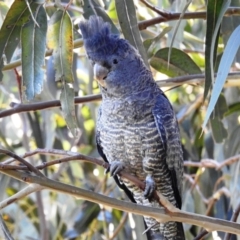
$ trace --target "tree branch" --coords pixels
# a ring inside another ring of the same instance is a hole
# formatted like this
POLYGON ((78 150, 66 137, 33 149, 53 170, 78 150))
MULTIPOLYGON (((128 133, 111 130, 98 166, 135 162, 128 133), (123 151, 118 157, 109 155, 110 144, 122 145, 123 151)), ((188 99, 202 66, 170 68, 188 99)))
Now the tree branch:
POLYGON ((18 161, 26 166, 28 170, 32 171, 34 173, 39 176, 43 176, 43 174, 36 168, 31 164, 24 159, 20 157, 14 153, 10 151, 4 149, 0 149, 0 153, 4 154, 8 156, 12 157, 18 161))
MULTIPOLYGON (((40 110, 56 107, 61 107, 60 101, 58 100, 53 100, 51 101, 41 102, 37 103, 25 104, 11 103, 11 105, 12 109, 4 110, 0 112, 0 118, 4 117, 9 116, 16 113, 26 112, 40 110)), ((75 100, 75 104, 80 104, 84 103, 97 101, 101 100, 101 95, 99 94, 95 94, 97 95, 90 95, 82 97, 75 97, 74 102, 75 100)))
MULTIPOLYGON (((138 23, 139 30, 143 30, 150 26, 164 22, 172 21, 174 20, 178 20, 180 17, 182 13, 164 13, 164 17, 162 16, 157 17, 149 20, 145 20, 138 23)), ((183 19, 206 19, 206 12, 186 12, 182 18, 183 19)), ((239 15, 240 13, 240 8, 238 7, 231 7, 226 11, 225 16, 230 16, 239 15)))
POLYGON ((196 225, 205 228, 209 231, 221 231, 228 232, 234 234, 240 234, 240 224, 226 221, 224 220, 208 217, 197 214, 184 212, 184 211, 173 212, 169 212, 164 209, 160 208, 156 208, 138 205, 133 203, 122 201, 101 195, 101 194, 89 191, 69 185, 52 180, 45 177, 33 176, 27 173, 21 173, 17 171, 9 170, 0 170, 1 172, 17 179, 24 182, 29 183, 34 183, 38 184, 47 189, 63 193, 86 200, 109 207, 132 213, 139 215, 148 216, 154 218, 158 221, 163 222, 172 221, 183 222, 196 225))
MULTIPOLYGON (((60 101, 58 100, 53 100, 51 101, 42 102, 26 104, 15 103, 13 102, 9 105, 13 108, 11 109, 4 110, 0 112, 0 118, 12 115, 16 113, 26 112, 39 110, 43 110, 56 107, 61 107, 60 101)), ((189 75, 172 78, 168 79, 160 80, 156 80, 157 84, 161 87, 162 86, 177 86, 188 83, 191 84, 204 82, 205 76, 204 74, 195 74, 193 75, 189 75)), ((93 102, 101 100, 101 94, 98 94, 94 95, 90 95, 82 97, 75 97, 75 104, 80 104, 89 102, 93 102)), ((232 73, 229 73, 229 78, 233 80, 237 80, 234 82, 238 83, 239 75, 240 77, 240 72, 236 72, 232 73)))
MULTIPOLYGON (((38 184, 33 183, 33 184, 28 185, 28 186, 11 196, 4 200, 0 202, 0 209, 2 209, 19 200, 25 197, 34 192, 39 191, 44 189, 46 188, 38 184)), ((20 179, 19 179, 17 180, 22 180, 20 179)))

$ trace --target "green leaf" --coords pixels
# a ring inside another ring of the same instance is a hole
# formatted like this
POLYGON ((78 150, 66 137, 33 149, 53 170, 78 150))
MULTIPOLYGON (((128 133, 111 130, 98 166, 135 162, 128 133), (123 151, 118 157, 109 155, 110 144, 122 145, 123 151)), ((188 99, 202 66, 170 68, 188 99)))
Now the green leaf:
POLYGON ((168 54, 169 48, 165 48, 160 50, 152 57, 150 61, 150 65, 158 71, 163 73, 171 77, 175 77, 184 75, 193 74, 197 74, 202 73, 200 69, 195 63, 187 54, 180 50, 175 48, 172 48, 171 57, 170 62, 168 62, 168 54))
POLYGON ((217 51, 217 49, 219 34, 220 25, 222 21, 222 19, 226 11, 229 6, 231 1, 229 0, 209 0, 207 4, 207 19, 206 24, 207 28, 206 33, 206 41, 205 46, 206 44, 205 55, 205 73, 206 77, 205 81, 204 98, 206 98, 210 89, 211 88, 214 77, 213 76, 214 72, 214 68, 217 51))
POLYGON ((88 18, 92 15, 97 15, 101 17, 102 17, 105 22, 109 22, 111 25, 112 26, 111 31, 115 34, 119 34, 119 32, 115 25, 113 23, 111 19, 106 13, 104 9, 97 3, 93 0, 83 0, 83 14, 85 19, 90 19, 88 18))
POLYGON ((73 57, 73 29, 71 20, 69 14, 65 11, 60 9, 52 15, 49 23, 48 32, 48 46, 53 49, 54 66, 56 71, 55 76, 55 81, 61 80, 62 84, 62 91, 60 96, 60 100, 64 117, 67 125, 73 136, 77 136, 78 129, 76 121, 74 102, 74 91, 72 87, 70 87, 69 83, 73 83, 73 75, 72 71, 73 57))
POLYGON ((215 141, 215 142, 220 143, 224 140, 222 139, 226 139, 228 134, 227 131, 224 126, 222 122, 219 118, 215 117, 217 118, 212 118, 210 119, 210 123, 212 131, 213 137, 215 141))
MULTIPOLYGON (((7 61, 8 62, 10 61, 15 50, 19 42, 20 38, 20 31, 22 26, 30 20, 29 15, 30 17, 30 13, 25 1, 18 1, 16 0, 11 6, 0 30, 0 59, 1 57, 0 64, 0 80, 2 79, 2 75, 1 71, 3 67, 3 54, 5 53, 7 61)), ((30 1, 29 3, 33 12, 34 12, 39 5, 33 3, 33 1, 30 1)))
POLYGON ((74 99, 74 89, 69 86, 69 84, 65 83, 64 82, 62 91, 60 95, 60 99, 63 115, 67 125, 73 136, 76 137, 78 134, 78 128, 76 120, 75 112, 74 99))
POLYGON ((147 55, 141 39, 141 36, 139 31, 138 24, 136 16, 135 6, 133 0, 115 0, 115 3, 118 17, 121 28, 124 36, 130 43, 133 46, 138 50, 144 61, 145 64, 149 69, 149 65, 147 55))
POLYGON ((214 111, 211 116, 212 117, 216 118, 216 117, 220 119, 223 119, 225 112, 229 111, 228 110, 228 108, 226 100, 223 94, 220 94, 220 95, 216 104, 214 111))
POLYGON ((26 23, 22 29, 21 34, 22 58, 22 88, 23 94, 21 95, 28 100, 32 100, 36 94, 40 94, 42 90, 43 82, 43 73, 42 66, 44 65, 45 51, 46 40, 47 24, 47 17, 44 9, 40 4, 39 6, 33 17, 34 17, 40 27, 38 27, 32 18, 28 23, 26 23))
POLYGON ((217 103, 216 103, 214 111, 211 116, 210 121, 211 126, 212 130, 212 134, 214 139, 217 143, 221 143, 227 136, 228 134, 226 129, 223 124, 221 120, 224 116, 225 113, 228 109, 227 105, 226 100, 223 94, 221 94, 218 99, 217 103))
POLYGON ((213 86, 212 94, 210 100, 207 110, 206 115, 204 122, 202 126, 203 130, 205 128, 211 114, 214 109, 216 103, 223 88, 225 82, 227 78, 227 76, 240 44, 240 26, 238 26, 234 31, 230 37, 227 44, 220 62, 219 67, 219 68, 215 82, 213 86))
POLYGON ((240 102, 236 103, 235 103, 231 105, 228 107, 228 111, 226 113, 225 111, 224 117, 228 116, 236 112, 240 111, 240 102))
POLYGON ((56 81, 62 80, 62 82, 71 83, 73 82, 72 66, 73 60, 73 28, 71 20, 69 15, 66 11, 58 10, 52 16, 49 23, 47 40, 48 38, 48 47, 53 49, 54 66, 56 71, 55 78, 56 81))

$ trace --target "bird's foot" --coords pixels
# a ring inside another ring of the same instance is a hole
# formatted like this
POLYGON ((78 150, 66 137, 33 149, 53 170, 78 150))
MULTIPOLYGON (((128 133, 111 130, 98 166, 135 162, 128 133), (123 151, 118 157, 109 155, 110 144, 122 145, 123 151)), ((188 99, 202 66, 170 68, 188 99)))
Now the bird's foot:
POLYGON ((144 197, 149 199, 152 198, 153 194, 154 190, 155 192, 156 187, 155 182, 152 176, 150 175, 149 175, 146 177, 145 184, 144 197))
POLYGON ((115 176, 119 173, 124 169, 124 163, 117 161, 112 161, 105 173, 111 172, 110 173, 111 176, 115 176))

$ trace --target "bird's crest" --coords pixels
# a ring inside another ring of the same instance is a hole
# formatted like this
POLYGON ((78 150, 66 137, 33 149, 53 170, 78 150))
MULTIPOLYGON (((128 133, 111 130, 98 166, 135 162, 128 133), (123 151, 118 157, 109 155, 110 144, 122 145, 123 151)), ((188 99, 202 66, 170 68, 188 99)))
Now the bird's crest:
POLYGON ((94 59, 95 58, 101 58, 114 53, 119 49, 121 50, 121 54, 128 51, 132 48, 129 43, 125 40, 124 39, 120 39, 119 36, 111 33, 111 26, 108 22, 104 22, 102 18, 94 15, 90 17, 87 21, 80 22, 79 27, 81 31, 84 43, 85 48, 89 57, 94 59))

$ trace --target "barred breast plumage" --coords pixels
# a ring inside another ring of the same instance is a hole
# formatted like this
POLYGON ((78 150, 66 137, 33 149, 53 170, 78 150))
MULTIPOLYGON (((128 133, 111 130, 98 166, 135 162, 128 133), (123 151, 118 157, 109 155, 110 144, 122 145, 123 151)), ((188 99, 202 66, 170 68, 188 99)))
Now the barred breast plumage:
MULTIPOLYGON (((151 199, 155 188, 165 196, 176 207, 181 208, 181 198, 183 175, 183 159, 179 131, 177 121, 170 103, 167 98, 159 88, 154 80, 150 71, 145 65, 138 52, 125 40, 118 37, 110 32, 110 24, 104 23, 101 18, 94 16, 87 21, 80 24, 80 27, 88 57, 92 63, 95 77, 99 83, 103 99, 99 112, 97 123, 97 144, 98 150, 103 159, 110 163, 110 172, 114 177, 117 183, 126 193, 131 201, 147 206, 161 207, 158 202, 151 199), (120 184, 117 175, 123 168, 138 178, 146 183, 144 192, 130 182, 124 180, 123 184, 120 184)), ((145 217, 145 222, 149 229, 148 234, 148 240, 158 239, 169 240, 185 240, 182 224, 177 222, 159 223, 155 220, 151 218, 145 217)))
MULTIPOLYGON (((136 96, 132 96, 126 99, 103 99, 101 107, 99 111, 99 118, 97 124, 97 131, 99 135, 99 140, 107 159, 110 163, 117 160, 124 162, 125 169, 142 181, 145 181, 148 171, 153 173, 153 177, 157 187, 156 189, 164 195, 172 204, 176 206, 176 202, 172 188, 172 186, 168 183, 171 182, 171 176, 166 165, 166 153, 163 145, 164 145, 157 129, 155 120, 152 113, 155 99, 143 98, 143 99, 136 96)), ((164 236, 168 239, 175 239, 174 236, 176 232, 176 223, 172 222, 160 224, 154 219, 145 217, 145 220, 148 226, 153 226, 151 230, 156 231, 165 232, 164 236)), ((137 203, 146 206, 159 207, 159 203, 155 201, 150 201, 143 196, 143 191, 127 180, 122 181, 132 193, 137 203)), ((140 95, 145 95, 142 91, 140 95)))

